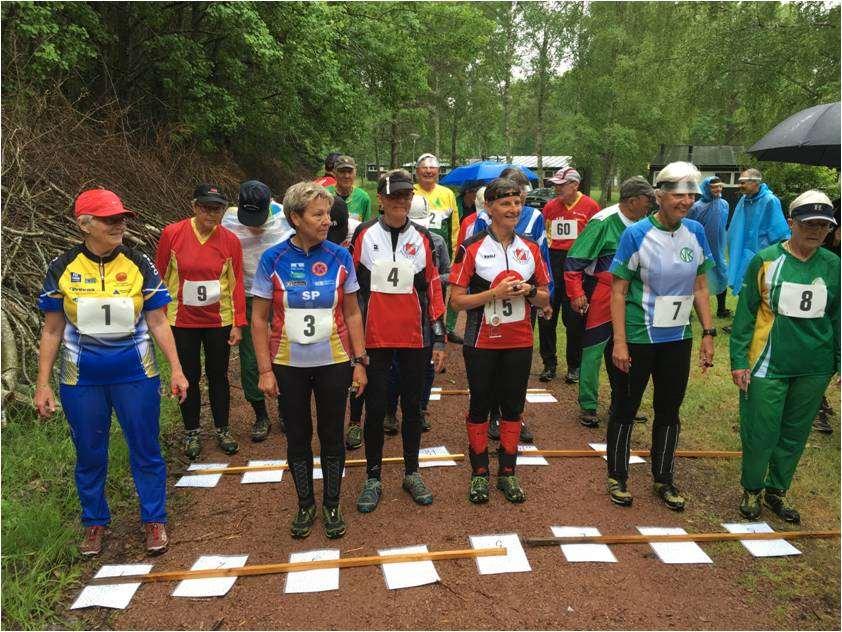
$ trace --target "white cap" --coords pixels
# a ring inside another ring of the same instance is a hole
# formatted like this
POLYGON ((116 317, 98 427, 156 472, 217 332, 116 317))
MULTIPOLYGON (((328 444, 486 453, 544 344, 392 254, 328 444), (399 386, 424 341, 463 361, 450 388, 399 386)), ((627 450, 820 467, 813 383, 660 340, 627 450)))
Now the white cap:
POLYGON ((430 215, 428 209, 428 204, 426 198, 421 195, 415 194, 412 199, 408 215, 409 219, 415 223, 427 228, 430 222, 430 215))

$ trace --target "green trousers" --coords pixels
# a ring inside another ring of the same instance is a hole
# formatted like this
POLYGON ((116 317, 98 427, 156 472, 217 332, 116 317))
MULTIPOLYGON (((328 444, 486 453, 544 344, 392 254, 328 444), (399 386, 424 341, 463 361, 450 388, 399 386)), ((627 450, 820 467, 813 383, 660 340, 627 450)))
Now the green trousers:
POLYGON ((264 401, 264 394, 258 389, 259 376, 256 357, 252 340, 250 326, 252 310, 252 297, 246 296, 246 312, 248 324, 242 328, 242 339, 239 344, 239 352, 241 383, 246 400, 250 402, 260 402, 264 401))
POLYGON ((788 378, 762 378, 752 377, 747 394, 740 392, 740 420, 742 447, 742 485, 745 490, 756 491, 764 488, 787 491, 812 428, 812 423, 820 407, 823 396, 830 380, 831 375, 813 375, 788 378))

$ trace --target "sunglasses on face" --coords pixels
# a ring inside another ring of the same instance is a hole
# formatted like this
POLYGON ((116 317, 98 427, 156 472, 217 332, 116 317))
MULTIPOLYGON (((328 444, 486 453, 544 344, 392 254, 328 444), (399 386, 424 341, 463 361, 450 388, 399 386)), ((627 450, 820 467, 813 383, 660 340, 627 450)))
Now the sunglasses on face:
POLYGON ((127 223, 128 219, 128 215, 111 215, 113 216, 99 217, 94 217, 98 222, 108 225, 116 225, 120 224, 127 223))

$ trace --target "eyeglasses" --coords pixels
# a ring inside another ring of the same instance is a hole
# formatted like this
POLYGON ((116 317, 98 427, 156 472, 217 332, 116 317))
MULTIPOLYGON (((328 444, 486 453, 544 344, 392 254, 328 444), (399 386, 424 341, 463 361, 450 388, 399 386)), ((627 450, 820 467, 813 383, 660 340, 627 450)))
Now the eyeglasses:
POLYGON ((109 225, 117 225, 123 223, 127 223, 128 219, 128 215, 112 215, 103 217, 97 216, 93 216, 93 220, 94 219, 104 224, 109 225))
POLYGON ((222 213, 226 208, 222 205, 206 205, 198 203, 196 205, 199 210, 205 213, 210 214, 217 214, 222 213))
POLYGON ((834 224, 830 222, 810 220, 806 221, 797 220, 797 223, 803 228, 809 230, 823 230, 827 231, 831 230, 835 228, 834 224))
POLYGON ((414 192, 410 190, 405 191, 401 191, 396 193, 384 194, 387 199, 394 200, 398 200, 412 198, 414 194, 414 192))

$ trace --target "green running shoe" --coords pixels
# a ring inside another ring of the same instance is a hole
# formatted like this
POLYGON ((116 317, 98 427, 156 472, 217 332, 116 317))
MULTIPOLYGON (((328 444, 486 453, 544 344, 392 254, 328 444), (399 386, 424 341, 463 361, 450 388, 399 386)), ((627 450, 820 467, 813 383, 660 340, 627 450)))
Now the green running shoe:
POLYGON ((336 507, 322 507, 322 513, 323 523, 326 536, 330 539, 335 539, 340 538, 346 534, 346 525, 341 513, 340 507, 336 507))
POLYGON ((764 496, 764 504, 783 520, 790 523, 800 524, 800 513, 790 505, 787 500, 785 494, 782 490, 778 490, 766 489, 764 496))
POLYGON ((311 529, 316 519, 316 509, 314 504, 308 507, 299 507, 297 512, 291 524, 291 537, 300 539, 305 538, 311 533, 311 529))
POLYGON ((352 423, 353 424, 349 424, 345 439, 346 447, 351 450, 360 448, 362 446, 363 438, 363 431, 361 425, 352 423))
POLYGON ((619 481, 612 478, 608 478, 607 483, 607 489, 612 502, 620 506, 631 506, 633 501, 633 497, 631 493, 626 490, 626 481, 619 481))
POLYGON ((433 495, 431 491, 426 485, 417 471, 404 477, 402 486, 411 496, 414 501, 420 505, 430 505, 433 501, 433 495))
POLYGON ((184 455, 191 460, 195 459, 199 456, 201 451, 200 430, 196 429, 197 430, 188 430, 185 435, 184 444, 184 455))
POLYGON ((509 502, 516 503, 521 503, 525 501, 526 497, 524 490, 521 488, 517 477, 513 475, 507 476, 498 476, 497 481, 497 488, 502 491, 504 496, 509 502))
POLYGON ((357 510, 362 513, 368 513, 375 510, 379 502, 382 492, 382 487, 380 479, 368 478, 365 483, 362 491, 357 500, 357 510))
POLYGON ((231 434, 228 427, 216 429, 216 435, 218 447, 224 452, 229 455, 235 454, 239 448, 238 444, 231 434))
POLYGON ((745 489, 743 495, 739 508, 740 514, 745 518, 751 520, 757 519, 761 512, 761 491, 753 492, 745 489))
POLYGON ((387 412, 384 418, 383 425, 383 429, 385 434, 392 435, 396 435, 399 431, 398 422, 396 417, 394 413, 389 413, 387 412))
POLYGON ((252 442, 262 442, 267 438, 271 424, 268 416, 260 416, 255 419, 251 429, 251 438, 252 442))
POLYGON ((686 502, 684 498, 676 487, 671 483, 667 484, 659 483, 654 483, 654 490, 655 492, 669 509, 679 512, 684 510, 686 502))
POLYGON ((483 476, 472 476, 470 483, 469 494, 469 501, 475 504, 487 503, 489 499, 489 481, 487 477, 483 476))

